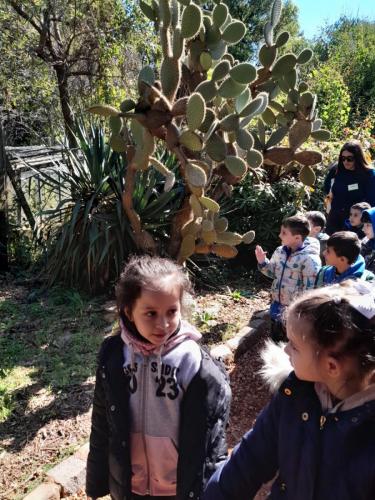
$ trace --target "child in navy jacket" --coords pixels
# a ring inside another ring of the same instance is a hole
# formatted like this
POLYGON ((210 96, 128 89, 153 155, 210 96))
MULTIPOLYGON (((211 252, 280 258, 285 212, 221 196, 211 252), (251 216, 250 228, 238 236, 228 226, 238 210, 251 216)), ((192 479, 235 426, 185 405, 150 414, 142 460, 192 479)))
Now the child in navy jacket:
POLYGON ((361 254, 365 260, 366 269, 370 270, 374 273, 375 269, 375 208, 371 208, 363 211, 362 215, 361 220, 363 224, 363 230, 366 236, 366 237, 362 242, 361 250, 361 254))
POLYGON ((363 223, 361 219, 363 211, 371 208, 370 204, 366 202, 361 202, 355 204, 351 206, 349 218, 345 222, 345 229, 349 231, 355 232, 361 241, 365 236, 363 229, 363 223))
POLYGON ((344 283, 307 292, 290 306, 287 313, 287 335, 289 341, 285 349, 294 370, 284 381, 271 401, 258 418, 253 429, 247 433, 227 461, 212 475, 202 500, 251 500, 262 485, 275 477, 269 498, 275 500, 373 500, 375 496, 375 314, 374 289, 364 282, 348 281, 344 283))

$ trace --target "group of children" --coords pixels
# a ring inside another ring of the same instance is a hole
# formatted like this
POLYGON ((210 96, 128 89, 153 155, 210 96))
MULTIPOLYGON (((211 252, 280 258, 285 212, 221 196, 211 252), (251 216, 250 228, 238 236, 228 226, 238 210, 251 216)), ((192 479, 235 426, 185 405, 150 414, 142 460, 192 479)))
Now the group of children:
POLYGON ((375 498, 375 313, 374 289, 364 280, 349 280, 339 283, 345 261, 349 268, 358 261, 359 243, 352 233, 337 234, 327 239, 322 236, 324 223, 310 227, 307 217, 294 216, 283 221, 280 234, 282 244, 268 261, 263 250, 257 246, 256 254, 261 270, 274 279, 271 313, 274 320, 273 335, 276 340, 285 333, 276 329, 283 313, 286 320, 286 348, 270 342, 269 349, 278 349, 264 369, 268 378, 279 378, 271 384, 278 387, 270 402, 257 419, 254 428, 247 433, 228 458, 226 435, 231 395, 229 383, 224 367, 210 356, 199 344, 200 334, 184 317, 191 290, 189 280, 183 268, 168 259, 146 256, 132 258, 126 266, 116 287, 119 327, 117 332, 104 340, 100 351, 95 385, 86 487, 88 498, 93 499, 110 494, 112 500, 158 499, 163 500, 243 500, 253 498, 262 484, 274 479, 270 498, 294 500, 370 500, 375 498), (322 282, 337 283, 300 294, 304 290, 314 287, 321 268, 318 240, 328 242, 324 254, 328 268, 335 268, 334 274, 324 271, 322 282))
POLYGON ((375 281, 375 235, 375 208, 371 208, 368 203, 363 202, 351 206, 350 217, 346 222, 347 231, 338 231, 330 236, 323 232, 326 222, 324 214, 318 211, 308 212, 304 215, 298 215, 286 218, 282 223, 279 235, 282 245, 277 248, 269 260, 266 256, 266 252, 258 245, 255 251, 259 270, 267 276, 273 279, 271 290, 272 300, 270 309, 271 323, 271 336, 274 341, 286 340, 283 320, 286 308, 299 295, 305 290, 342 282, 348 279, 360 279, 364 281, 375 281))

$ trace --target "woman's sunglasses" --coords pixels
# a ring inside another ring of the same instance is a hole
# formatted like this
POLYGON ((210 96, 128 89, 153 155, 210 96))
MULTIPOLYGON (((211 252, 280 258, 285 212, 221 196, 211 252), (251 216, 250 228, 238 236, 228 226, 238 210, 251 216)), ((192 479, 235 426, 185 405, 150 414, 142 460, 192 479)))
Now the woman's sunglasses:
POLYGON ((342 154, 341 159, 341 161, 344 162, 346 161, 352 163, 350 162, 354 162, 354 156, 343 156, 342 154))

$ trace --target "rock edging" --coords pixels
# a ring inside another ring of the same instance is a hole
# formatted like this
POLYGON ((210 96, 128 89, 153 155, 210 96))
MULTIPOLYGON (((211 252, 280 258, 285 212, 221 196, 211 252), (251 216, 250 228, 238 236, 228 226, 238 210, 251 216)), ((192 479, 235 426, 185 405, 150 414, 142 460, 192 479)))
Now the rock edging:
POLYGON ((269 315, 268 309, 266 310, 255 313, 248 324, 240 329, 234 337, 224 343, 213 346, 210 351, 210 354, 217 359, 219 359, 224 362, 230 362, 237 359, 250 349, 257 339, 264 333, 269 315))
POLYGON ((89 449, 89 443, 87 442, 82 446, 71 456, 62 461, 47 472, 47 476, 45 482, 41 484, 25 497, 24 500, 57 500, 84 491, 85 486, 86 466, 87 457, 89 449))

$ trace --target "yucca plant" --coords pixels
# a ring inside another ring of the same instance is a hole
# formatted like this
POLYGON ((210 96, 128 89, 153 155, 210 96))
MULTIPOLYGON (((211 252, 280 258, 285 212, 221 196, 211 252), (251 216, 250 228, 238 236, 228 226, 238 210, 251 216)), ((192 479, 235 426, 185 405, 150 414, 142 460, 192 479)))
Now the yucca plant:
MULTIPOLYGON (((126 161, 106 143, 104 130, 102 124, 90 122, 86 127, 81 120, 77 122, 75 135, 79 149, 65 151, 71 167, 70 171, 61 171, 59 180, 48 174, 43 174, 42 181, 50 187, 61 190, 64 198, 57 208, 43 213, 48 217, 43 231, 48 243, 48 275, 50 283, 62 281, 69 285, 84 288, 92 292, 102 288, 118 276, 123 262, 129 254, 137 250, 130 224, 124 214, 122 196, 127 166, 126 161)), ((134 183, 133 198, 137 211, 141 214, 148 231, 161 242, 165 237, 165 229, 169 222, 170 215, 174 212, 176 204, 180 203, 181 189, 178 183, 167 193, 161 194, 164 184, 164 177, 152 170, 145 172, 139 172, 134 183)), ((170 155, 164 160, 173 171, 174 158, 170 155)))

